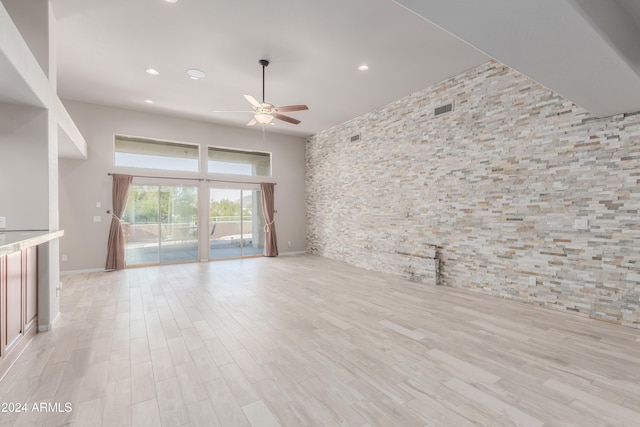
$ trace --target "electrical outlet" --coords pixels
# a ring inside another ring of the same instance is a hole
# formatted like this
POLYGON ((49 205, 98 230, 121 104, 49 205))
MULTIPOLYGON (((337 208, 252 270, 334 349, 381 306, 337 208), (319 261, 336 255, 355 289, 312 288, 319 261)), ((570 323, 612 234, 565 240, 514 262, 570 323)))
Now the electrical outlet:
POLYGON ((288 248, 291 248, 292 246, 292 242, 290 241, 288 241, 288 248))
POLYGON ((535 276, 530 276, 529 278, 530 286, 535 286, 537 285, 537 281, 535 276))
POLYGON ((61 261, 66 262, 68 260, 68 256, 65 254, 64 253, 61 257, 61 261))
POLYGON ((96 208, 101 208, 101 202, 96 202, 96 208))
POLYGON ((94 222, 101 222, 101 216, 94 216, 93 219, 94 222))
POLYGON ((0 229, 6 229, 6 217, 2 216, 0 216, 0 229))

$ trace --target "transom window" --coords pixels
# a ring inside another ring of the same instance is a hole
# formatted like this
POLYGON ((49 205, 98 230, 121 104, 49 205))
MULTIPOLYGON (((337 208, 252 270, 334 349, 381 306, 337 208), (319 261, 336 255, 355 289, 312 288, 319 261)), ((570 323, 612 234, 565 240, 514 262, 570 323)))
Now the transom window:
POLYGON ((209 146, 208 149, 208 173, 229 174, 251 176, 271 176, 271 153, 215 147, 209 146))
POLYGON ((199 146, 195 144, 191 144, 171 142, 116 135, 115 140, 115 153, 114 162, 115 166, 166 170, 176 171, 195 172, 199 172, 199 146))

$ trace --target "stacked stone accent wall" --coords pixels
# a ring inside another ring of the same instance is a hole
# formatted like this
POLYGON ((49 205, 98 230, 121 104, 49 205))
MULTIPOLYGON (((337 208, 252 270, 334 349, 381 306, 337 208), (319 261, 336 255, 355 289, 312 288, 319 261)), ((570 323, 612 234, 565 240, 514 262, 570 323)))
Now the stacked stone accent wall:
POLYGON ((640 114, 626 114, 600 119, 506 66, 493 61, 309 138, 306 149, 307 252, 345 261, 350 264, 431 283, 427 248, 435 244, 441 285, 459 287, 640 328, 640 114), (434 108, 452 101, 455 111, 434 118, 434 108), (351 135, 360 133, 361 140, 351 143, 351 135), (586 220, 588 229, 580 229, 580 220, 586 220))

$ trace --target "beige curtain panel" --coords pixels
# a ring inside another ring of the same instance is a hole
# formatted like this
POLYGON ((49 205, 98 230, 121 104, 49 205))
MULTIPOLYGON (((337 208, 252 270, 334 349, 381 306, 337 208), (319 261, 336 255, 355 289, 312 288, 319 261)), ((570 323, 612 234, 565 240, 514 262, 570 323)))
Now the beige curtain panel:
POLYGON ((261 191, 261 198, 265 224, 264 229, 265 233, 264 256, 270 257, 274 257, 278 256, 276 232, 274 220, 274 183, 260 183, 261 191))
POLYGON ((132 175, 113 174, 112 201, 112 218, 108 240, 108 249, 105 269, 110 270, 117 270, 125 268, 125 241, 121 218, 125 209, 130 187, 133 179, 132 175))

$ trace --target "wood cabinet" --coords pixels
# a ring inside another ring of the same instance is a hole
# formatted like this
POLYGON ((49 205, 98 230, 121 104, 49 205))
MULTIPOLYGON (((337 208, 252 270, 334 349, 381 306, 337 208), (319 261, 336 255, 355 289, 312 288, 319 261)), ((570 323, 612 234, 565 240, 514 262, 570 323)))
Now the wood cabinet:
POLYGON ((32 247, 0 257, 0 377, 1 379, 26 346, 37 330, 37 247, 32 247))

